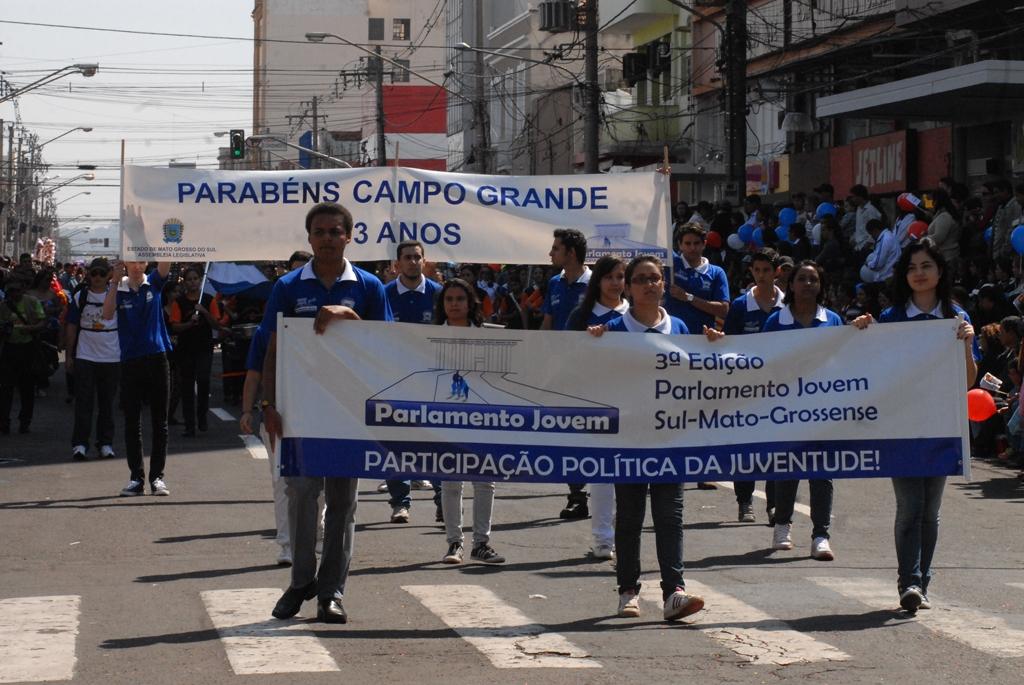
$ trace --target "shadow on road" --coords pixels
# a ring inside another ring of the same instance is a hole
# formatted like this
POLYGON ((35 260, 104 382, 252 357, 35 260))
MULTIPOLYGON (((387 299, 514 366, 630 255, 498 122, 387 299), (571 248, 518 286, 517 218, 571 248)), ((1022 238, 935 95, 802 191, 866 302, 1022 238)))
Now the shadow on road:
POLYGON ((135 583, 153 583, 183 580, 214 578, 274 570, 282 568, 275 564, 263 564, 259 565, 233 568, 207 569, 178 573, 141 576, 135 579, 135 583))

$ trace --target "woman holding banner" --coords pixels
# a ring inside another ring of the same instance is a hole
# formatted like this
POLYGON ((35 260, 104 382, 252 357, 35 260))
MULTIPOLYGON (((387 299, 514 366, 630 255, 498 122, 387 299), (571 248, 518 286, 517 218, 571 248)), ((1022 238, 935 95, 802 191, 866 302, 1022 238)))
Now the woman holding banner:
MULTIPOLYGON (((615 539, 617 554, 616 572, 619 589, 618 616, 639 617, 640 541, 649 490, 664 604, 663 616, 667 620, 676 620, 700 611, 704 605, 704 598, 686 593, 683 578, 683 487, 681 483, 615 483, 616 523, 615 539)), ((626 312, 605 324, 588 327, 588 331, 597 338, 607 331, 684 335, 689 333, 685 323, 669 314, 660 306, 665 290, 662 264, 658 258, 648 255, 634 258, 626 268, 624 275, 632 305, 626 312)))
MULTIPOLYGON (((464 327, 480 327, 483 321, 481 305, 474 288, 461 278, 453 278, 445 283, 436 300, 434 323, 441 326, 464 327)), ((505 558, 501 556, 489 545, 495 488, 494 482, 473 481, 473 544, 471 559, 489 564, 505 563, 505 558)), ((448 550, 442 561, 448 564, 459 564, 464 560, 463 508, 463 481, 444 480, 442 484, 441 500, 448 550)), ((468 382, 463 376, 458 382, 458 394, 453 382, 453 395, 463 395, 467 400, 470 390, 468 382)), ((460 370, 454 369, 453 376, 459 375, 460 370)))
MULTIPOLYGON (((582 302, 569 316, 567 329, 581 331, 589 327, 603 324, 624 314, 630 308, 623 296, 625 288, 625 261, 615 255, 604 255, 595 264, 582 302)), ((593 542, 590 553, 595 559, 609 560, 614 558, 614 541, 615 492, 613 483, 591 483, 590 488, 590 505, 593 542)))
MULTIPOLYGON (((970 320, 966 313, 951 300, 951 279, 945 258, 929 238, 908 245, 894 268, 893 289, 893 306, 883 311, 879 319, 882 323, 942 319, 959 319, 955 331, 957 339, 964 341, 964 353, 967 387, 973 385, 977 372, 977 361, 980 356, 970 320)), ((896 511, 894 531, 898 568, 898 589, 901 607, 909 613, 931 608, 927 593, 931 575, 931 566, 937 542, 942 497, 946 476, 892 478, 896 501, 896 511)), ((859 328, 864 328, 873 321, 871 315, 864 315, 852 323, 859 328)))
MULTIPOLYGON (((771 314, 765 322, 763 331, 768 332, 843 325, 843 320, 838 314, 821 306, 826 291, 824 269, 812 260, 803 260, 790 274, 783 308, 771 314)), ((833 483, 831 479, 809 479, 811 517, 813 526, 812 535, 811 557, 820 561, 831 561, 835 558, 828 539, 833 501, 833 483)), ((772 548, 778 550, 789 550, 793 548, 791 535, 792 519, 799 480, 778 480, 775 486, 775 524, 773 533, 772 548)))

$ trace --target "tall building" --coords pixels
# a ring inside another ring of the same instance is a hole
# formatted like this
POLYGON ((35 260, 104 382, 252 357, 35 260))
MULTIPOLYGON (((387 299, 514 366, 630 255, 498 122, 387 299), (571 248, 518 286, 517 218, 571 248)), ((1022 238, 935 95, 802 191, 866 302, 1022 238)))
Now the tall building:
MULTIPOLYGON (((403 165, 436 167, 445 156, 443 111, 445 107, 443 29, 444 1, 432 0, 255 0, 253 13, 254 31, 254 93, 252 133, 269 134, 305 148, 312 148, 356 166, 378 164, 378 127, 384 130, 386 158, 392 164, 398 150, 403 165), (307 40, 306 33, 331 33, 318 44, 307 40), (382 116, 378 110, 377 83, 381 84, 382 116), (380 47, 381 61, 372 54, 380 47)), ((265 140, 247 156, 254 168, 302 168, 319 165, 316 158, 273 140, 265 140)))

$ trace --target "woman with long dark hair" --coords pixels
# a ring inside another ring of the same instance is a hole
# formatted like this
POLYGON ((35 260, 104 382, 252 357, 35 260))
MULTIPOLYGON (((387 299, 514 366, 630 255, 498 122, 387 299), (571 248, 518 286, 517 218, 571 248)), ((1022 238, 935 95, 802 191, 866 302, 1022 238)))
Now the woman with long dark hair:
MULTIPOLYGON (((616 574, 619 594, 618 616, 636 617, 640 614, 639 599, 641 567, 640 560, 640 542, 649 491, 664 605, 663 614, 664 620, 676 620, 700 611, 704 606, 704 598, 686 593, 683 577, 683 483, 615 483, 616 521, 615 539, 617 556, 616 574)), ((656 257, 648 255, 634 258, 625 269, 625 278, 632 305, 625 313, 603 325, 591 326, 588 330, 593 336, 600 336, 606 331, 686 335, 690 333, 683 321, 668 314, 661 304, 665 291, 662 262, 656 257)))
MULTIPOLYGON (((590 326, 600 325, 620 316, 628 310, 629 304, 624 298, 626 262, 618 256, 605 255, 595 263, 582 303, 569 315, 568 330, 585 330, 590 326)), ((614 525, 615 511, 615 489, 612 483, 590 483, 590 507, 593 543, 589 552, 594 559, 607 560, 614 558, 615 529, 614 525)))
MULTIPOLYGON (((804 260, 790 273, 788 286, 783 302, 785 306, 768 317, 763 328, 763 332, 804 329, 826 326, 843 326, 843 321, 839 314, 825 308, 822 304, 827 290, 824 269, 813 260, 804 260)), ((813 479, 808 481, 812 524, 811 557, 821 561, 830 561, 835 558, 831 548, 829 531, 833 501, 833 483, 831 479, 813 479)), ((778 550, 789 550, 793 548, 791 534, 792 520, 799 480, 777 480, 775 486, 775 510, 772 548, 778 550)))
MULTIPOLYGON (((960 318, 955 334, 964 344, 964 358, 967 386, 971 387, 977 374, 978 351, 974 329, 966 312, 952 301, 951 275, 943 254, 929 238, 907 246, 894 270, 893 287, 893 306, 882 312, 878 320, 883 323, 960 318)), ((897 504, 894 531, 898 570, 898 590, 901 607, 908 612, 932 608, 927 594, 932 573, 931 568, 937 543, 941 502, 946 475, 917 477, 898 477, 892 479, 897 504)), ((864 328, 873 320, 866 315, 853 323, 859 328, 864 328)))
MULTIPOLYGON (((478 327, 482 324, 483 314, 475 288, 461 278, 453 278, 445 283, 440 292, 435 307, 435 325, 453 327, 478 327)), ((489 545, 490 538, 495 486, 493 482, 473 481, 473 546, 471 550, 471 559, 485 563, 498 565, 506 560, 489 545)), ((441 499, 448 549, 441 562, 450 564, 460 564, 464 560, 463 505, 463 481, 444 480, 441 486, 441 499)), ((452 375, 452 393, 448 401, 469 400, 470 386, 461 369, 454 369, 452 375)))

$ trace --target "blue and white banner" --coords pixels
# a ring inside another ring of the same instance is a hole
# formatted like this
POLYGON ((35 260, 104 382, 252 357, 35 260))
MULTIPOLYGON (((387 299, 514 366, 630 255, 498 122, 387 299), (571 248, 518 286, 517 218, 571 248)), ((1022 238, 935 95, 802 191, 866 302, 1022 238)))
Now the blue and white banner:
POLYGON ((586 333, 494 330, 346 321, 333 323, 322 337, 314 334, 310 319, 281 319, 278 330, 278 404, 284 420, 283 474, 551 482, 661 482, 772 479, 968 475, 966 384, 962 344, 954 339, 954 320, 875 325, 861 331, 848 327, 736 336, 711 344, 702 337, 607 333, 597 340, 586 333))
POLYGON ((122 183, 122 257, 132 260, 219 261, 282 260, 307 245, 304 218, 309 208, 321 201, 338 202, 351 211, 354 221, 353 239, 345 254, 353 261, 393 260, 398 243, 411 238, 423 242, 429 261, 547 263, 554 228, 578 228, 588 239, 588 261, 610 252, 630 259, 638 254, 657 254, 665 259, 671 215, 668 177, 657 173, 513 177, 458 174, 396 167, 289 171, 222 171, 128 166, 124 169, 122 183))

